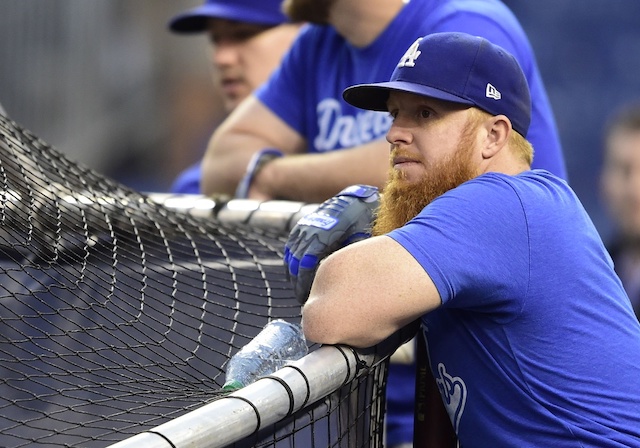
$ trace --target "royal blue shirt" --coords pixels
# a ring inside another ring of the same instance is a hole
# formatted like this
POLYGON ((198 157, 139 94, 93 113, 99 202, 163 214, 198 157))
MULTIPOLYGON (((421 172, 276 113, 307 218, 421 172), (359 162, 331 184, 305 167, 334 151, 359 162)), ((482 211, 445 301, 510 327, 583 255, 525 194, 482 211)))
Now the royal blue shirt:
POLYGON ((388 233, 420 263, 436 285, 443 305, 422 317, 423 333, 428 347, 429 361, 462 447, 640 447, 640 326, 608 254, 590 218, 573 191, 562 180, 541 169, 512 176, 495 173, 484 174, 438 197, 407 225, 388 233))

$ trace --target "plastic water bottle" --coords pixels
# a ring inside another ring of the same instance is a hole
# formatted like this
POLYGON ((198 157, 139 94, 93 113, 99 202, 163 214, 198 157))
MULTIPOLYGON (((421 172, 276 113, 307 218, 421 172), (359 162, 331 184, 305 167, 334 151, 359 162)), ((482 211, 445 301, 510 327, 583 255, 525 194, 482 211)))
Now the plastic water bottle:
POLYGON ((222 390, 234 390, 239 389, 252 383, 261 377, 272 373, 284 366, 287 362, 299 359, 308 354, 308 349, 301 326, 279 319, 267 324, 259 334, 255 337, 229 360, 227 367, 225 382, 222 390))

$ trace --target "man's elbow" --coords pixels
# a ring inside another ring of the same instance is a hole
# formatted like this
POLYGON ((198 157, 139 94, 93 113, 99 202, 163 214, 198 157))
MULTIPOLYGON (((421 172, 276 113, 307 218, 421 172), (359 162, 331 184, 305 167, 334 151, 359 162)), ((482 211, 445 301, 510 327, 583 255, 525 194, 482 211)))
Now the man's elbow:
POLYGON ((308 317, 303 317, 302 326, 305 337, 308 341, 328 345, 332 345, 341 344, 351 346, 357 348, 365 348, 373 346, 380 342, 380 338, 372 338, 367 335, 352 334, 346 329, 342 329, 329 325, 324 324, 308 317))
POLYGON ((339 342, 333 334, 330 326, 328 326, 318 306, 315 306, 311 303, 307 302, 303 309, 302 316, 302 328, 306 339, 311 342, 326 344, 334 344, 339 342))
POLYGON ((363 331, 358 326, 341 319, 340 315, 332 313, 317 303, 308 304, 303 308, 302 319, 302 326, 305 337, 308 341, 328 345, 343 344, 358 348, 366 348, 375 345, 384 339, 384 335, 377 334, 373 331, 363 331))
POLYGON ((224 162, 218 157, 211 155, 206 155, 203 160, 201 170, 201 178, 200 183, 201 193, 205 195, 223 194, 228 195, 233 195, 235 192, 235 187, 238 185, 236 181, 234 185, 234 179, 229 178, 229 171, 224 171, 220 169, 224 162))
POLYGON ((201 193, 207 195, 211 195, 215 193, 219 193, 218 178, 216 171, 216 161, 214 156, 210 152, 210 147, 208 152, 204 155, 201 166, 201 170, 200 177, 201 175, 200 183, 201 193))
POLYGON ((302 313, 302 326, 305 337, 308 341, 323 344, 335 344, 348 343, 344 326, 339 323, 340 317, 335 315, 330 304, 316 298, 309 299, 303 308, 302 313))

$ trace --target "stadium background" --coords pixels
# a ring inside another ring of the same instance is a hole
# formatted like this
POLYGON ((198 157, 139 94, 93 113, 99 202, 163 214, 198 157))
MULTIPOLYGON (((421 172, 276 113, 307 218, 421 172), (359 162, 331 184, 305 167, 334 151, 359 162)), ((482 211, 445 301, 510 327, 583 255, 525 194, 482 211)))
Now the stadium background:
MULTIPOLYGON (((198 157, 198 151, 221 116, 209 78, 206 38, 177 36, 167 32, 166 22, 174 14, 201 2, 191 0, 4 0, 0 3, 0 34, 4 41, 0 49, 0 101, 11 118, 75 160, 141 191, 165 191, 175 174, 198 157)), ((640 97, 640 2, 636 0, 505 0, 521 21, 532 42, 557 120, 571 182, 605 239, 611 230, 598 195, 597 178, 601 160, 601 133, 605 118, 626 101, 640 97)))

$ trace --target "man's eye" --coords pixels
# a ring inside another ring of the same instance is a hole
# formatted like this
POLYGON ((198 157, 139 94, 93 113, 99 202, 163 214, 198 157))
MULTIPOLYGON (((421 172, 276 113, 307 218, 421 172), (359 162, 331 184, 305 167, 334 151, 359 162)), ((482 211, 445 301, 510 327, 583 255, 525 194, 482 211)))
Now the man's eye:
POLYGON ((210 41, 214 44, 219 45, 223 43, 234 44, 240 44, 245 42, 270 28, 268 27, 253 27, 245 29, 244 28, 230 31, 210 34, 210 41))
POLYGON ((431 116, 431 112, 428 110, 424 109, 420 111, 420 114, 421 118, 429 118, 431 116))
POLYGON ((235 33, 232 37, 232 39, 236 42, 242 42, 250 39, 256 36, 262 32, 262 30, 245 30, 247 31, 239 32, 235 33))

